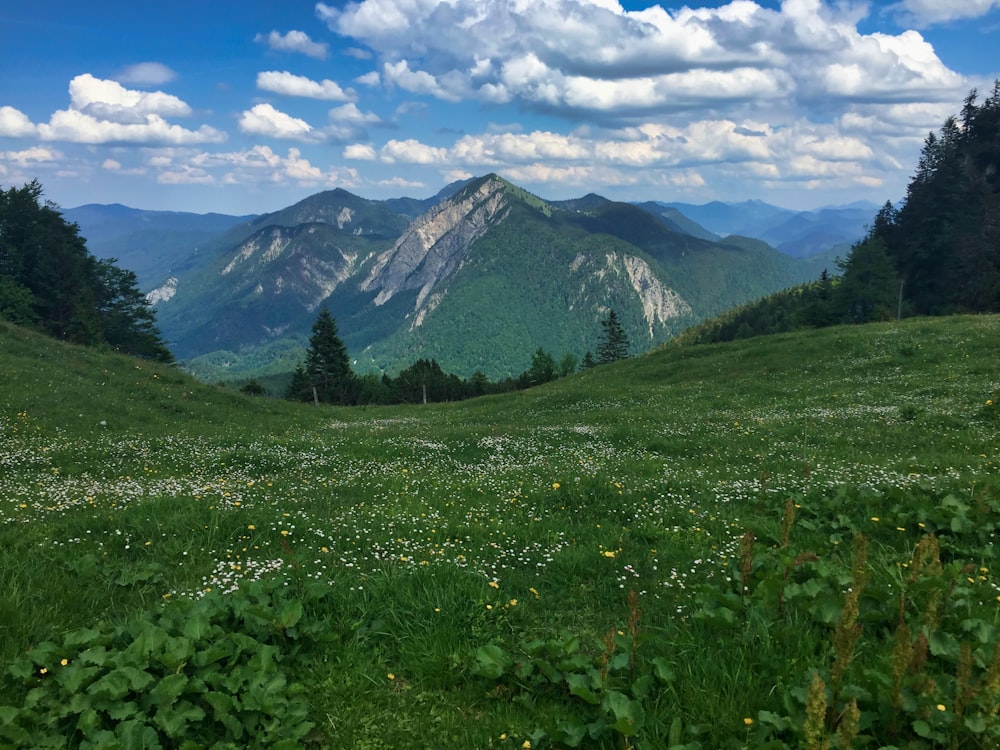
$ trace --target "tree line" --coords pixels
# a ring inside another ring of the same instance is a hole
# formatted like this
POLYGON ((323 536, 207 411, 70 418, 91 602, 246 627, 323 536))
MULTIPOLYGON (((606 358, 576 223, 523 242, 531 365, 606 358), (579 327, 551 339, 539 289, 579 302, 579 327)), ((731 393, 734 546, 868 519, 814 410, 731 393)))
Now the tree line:
POLYGON ((163 341, 156 325, 154 311, 140 290, 134 273, 118 267, 114 259, 99 260, 90 254, 76 224, 67 222, 53 203, 42 200, 43 189, 36 179, 20 188, 0 189, 0 317, 15 324, 40 331, 52 337, 84 345, 100 345, 128 354, 170 363, 174 357, 163 341))
POLYGON ((854 245, 846 259, 838 261, 839 278, 825 272, 818 281, 795 287, 742 307, 692 329, 680 338, 685 341, 701 343, 838 324, 859 323, 918 315, 1000 312, 1000 79, 989 96, 980 104, 975 89, 967 96, 960 114, 948 118, 938 133, 931 132, 925 140, 916 170, 899 207, 887 202, 876 215, 864 239, 854 245))
MULTIPOLYGON (((421 403, 456 401, 483 395, 525 389, 569 375, 581 367, 587 368, 629 357, 629 340, 615 312, 611 310, 601 323, 602 327, 597 359, 588 350, 581 362, 574 354, 566 354, 558 361, 541 347, 536 350, 527 369, 517 377, 492 382, 479 370, 467 379, 446 373, 434 359, 421 359, 404 369, 395 377, 373 373, 358 375, 352 371, 348 351, 341 338, 336 320, 324 307, 314 322, 304 360, 296 367, 284 395, 289 400, 343 405, 421 403)), ((243 387, 246 393, 263 394, 264 388, 254 380, 243 387)))

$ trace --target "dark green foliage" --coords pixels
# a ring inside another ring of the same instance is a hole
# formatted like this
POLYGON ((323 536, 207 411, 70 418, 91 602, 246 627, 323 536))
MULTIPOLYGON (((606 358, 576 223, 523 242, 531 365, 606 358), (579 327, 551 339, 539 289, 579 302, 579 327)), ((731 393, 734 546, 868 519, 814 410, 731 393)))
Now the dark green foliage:
POLYGON ((556 379, 559 375, 556 363, 553 357, 542 348, 538 348, 533 355, 530 367, 520 376, 518 383, 523 387, 542 384, 556 379))
POLYGON ((598 364, 605 364, 629 357, 629 340, 614 310, 611 310, 606 319, 601 322, 602 328, 602 337, 598 349, 598 364))
POLYGON ((7 675, 20 683, 23 700, 20 708, 0 707, 0 740, 6 746, 58 748, 73 747, 298 747, 313 725, 308 719, 309 704, 304 687, 289 679, 289 670, 304 647, 313 647, 328 636, 320 620, 302 617, 328 590, 321 585, 304 594, 273 580, 251 584, 238 595, 212 594, 198 601, 180 600, 143 613, 127 624, 111 627, 104 624, 67 633, 59 642, 43 642, 10 665, 7 675))
POLYGON ((134 273, 117 267, 114 260, 97 260, 89 253, 76 225, 66 222, 53 204, 41 202, 42 187, 36 180, 22 187, 0 191, 0 315, 14 323, 33 327, 53 337, 86 345, 106 345, 125 353, 165 362, 174 359, 157 332, 154 312, 140 291, 134 273))
POLYGON ((979 105, 975 90, 968 95, 959 118, 949 118, 938 133, 927 136, 916 172, 899 211, 883 208, 873 227, 869 238, 883 240, 904 284, 904 298, 915 314, 945 314, 955 312, 979 312, 1000 310, 1000 178, 996 177, 1000 162, 1000 80, 989 97, 979 105))
POLYGON ((253 396, 264 396, 267 392, 262 383, 255 379, 252 379, 239 388, 242 394, 253 396))
POLYGON ((317 398, 324 403, 348 404, 353 402, 353 376, 347 350, 339 336, 336 322, 327 309, 323 308, 313 326, 304 367, 311 389, 315 389, 317 398))
POLYGON ((863 323, 879 320, 888 320, 895 316, 895 308, 899 291, 899 283, 893 260, 889 255, 882 240, 878 238, 870 238, 854 247, 850 255, 842 264, 843 278, 838 288, 835 303, 841 321, 849 323, 863 323))

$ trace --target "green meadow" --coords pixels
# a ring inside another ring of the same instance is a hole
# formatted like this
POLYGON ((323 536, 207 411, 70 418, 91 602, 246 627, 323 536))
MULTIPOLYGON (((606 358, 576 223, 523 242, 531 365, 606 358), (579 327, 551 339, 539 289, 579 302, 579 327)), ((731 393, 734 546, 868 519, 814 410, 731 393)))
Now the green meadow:
POLYGON ((810 748, 994 748, 1000 745, 1000 455, 1000 316, 905 320, 700 346, 667 345, 648 355, 597 368, 528 391, 452 404, 375 408, 320 408, 247 396, 194 381, 175 368, 54 342, 0 322, 0 747, 63 748, 810 748))

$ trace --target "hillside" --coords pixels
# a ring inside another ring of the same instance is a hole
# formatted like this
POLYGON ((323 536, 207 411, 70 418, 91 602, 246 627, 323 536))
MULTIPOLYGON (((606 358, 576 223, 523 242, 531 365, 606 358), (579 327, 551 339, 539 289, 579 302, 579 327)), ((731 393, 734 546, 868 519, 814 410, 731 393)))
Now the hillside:
POLYGON ((708 346, 666 345, 655 352, 516 394, 432 407, 333 409, 254 399, 195 382, 177 369, 67 345, 0 323, 0 571, 0 745, 65 744, 67 735, 110 745, 143 736, 143 744, 276 746, 425 748, 429 730, 442 747, 622 747, 797 748, 810 737, 852 736, 857 745, 995 747, 1000 734, 997 714, 1000 485, 996 451, 1000 418, 995 353, 1000 345, 1000 317, 981 315, 835 328, 708 346), (854 716, 846 729, 815 703, 823 688, 833 716, 854 716))

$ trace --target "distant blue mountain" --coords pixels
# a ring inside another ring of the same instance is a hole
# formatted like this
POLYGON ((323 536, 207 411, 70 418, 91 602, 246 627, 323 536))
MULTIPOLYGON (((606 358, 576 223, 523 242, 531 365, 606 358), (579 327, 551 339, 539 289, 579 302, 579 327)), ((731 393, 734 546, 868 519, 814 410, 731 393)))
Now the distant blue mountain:
POLYGON ((134 271, 142 289, 161 283, 165 277, 177 273, 179 267, 189 265, 204 247, 232 229, 253 219, 254 215, 234 216, 215 213, 202 214, 170 211, 154 211, 131 208, 120 204, 88 204, 60 211, 65 219, 78 225, 91 253, 100 259, 117 258, 119 267, 134 271))
POLYGON ((736 203, 712 202, 700 205, 675 202, 655 202, 659 206, 675 209, 698 225, 720 236, 739 235, 763 240, 785 254, 800 258, 811 257, 840 246, 849 246, 863 238, 878 209, 874 203, 859 202, 844 206, 827 207, 811 211, 797 211, 786 209, 757 200, 736 203))

